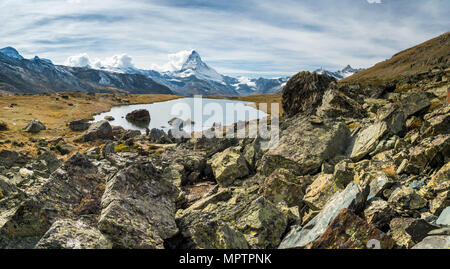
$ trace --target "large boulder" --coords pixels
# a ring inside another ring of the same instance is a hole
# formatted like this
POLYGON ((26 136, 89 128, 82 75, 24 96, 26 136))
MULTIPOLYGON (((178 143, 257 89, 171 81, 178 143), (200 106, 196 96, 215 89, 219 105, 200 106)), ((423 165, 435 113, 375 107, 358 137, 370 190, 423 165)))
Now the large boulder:
POLYGON ((270 176, 266 178, 263 184, 260 189, 260 193, 267 199, 275 204, 277 204, 281 202, 285 202, 287 206, 300 206, 303 197, 305 193, 306 186, 311 183, 309 177, 296 176, 286 169, 281 168, 274 171, 270 176))
POLYGON ((371 224, 369 224, 349 210, 344 208, 329 225, 326 231, 317 239, 306 247, 312 249, 362 249, 371 248, 390 249, 394 247, 395 243, 391 238, 371 224))
POLYGON ((231 185, 234 181, 234 180, 242 178, 250 174, 250 171, 248 167, 247 162, 242 153, 240 152, 239 147, 231 147, 222 152, 217 153, 207 162, 211 167, 215 177, 219 185, 225 187, 231 185))
POLYGON ((180 229, 182 235, 186 240, 188 244, 182 247, 195 248, 224 248, 227 246, 233 246, 237 248, 248 248, 247 245, 252 248, 275 248, 280 242, 281 238, 285 231, 287 224, 287 220, 285 216, 274 204, 259 195, 247 193, 237 193, 233 194, 230 190, 222 190, 215 194, 204 198, 196 202, 191 206, 185 210, 181 210, 177 212, 177 223, 180 229), (232 229, 231 236, 221 237, 224 229, 232 229), (241 238, 245 238, 247 244, 243 243, 241 238))
POLYGON ((105 140, 110 139, 111 141, 114 137, 113 136, 112 128, 108 121, 103 120, 103 121, 96 122, 91 125, 83 136, 83 141, 85 142, 99 140, 105 140))
POLYGON ((367 115, 360 104, 351 98, 347 96, 342 92, 338 90, 331 86, 323 95, 322 104, 318 107, 317 111, 317 115, 322 118, 361 118, 367 115))
POLYGON ((391 206, 400 214, 413 214, 427 205, 427 200, 421 196, 413 189, 409 187, 402 187, 394 190, 394 191, 390 196, 388 201, 391 206))
POLYGON ((83 155, 75 154, 65 162, 63 166, 54 172, 51 176, 37 192, 31 196, 25 199, 17 206, 9 210, 7 216, 0 216, 0 247, 5 248, 29 248, 34 246, 38 241, 57 219, 70 217, 74 219, 82 215, 99 214, 99 209, 100 197, 104 187, 103 180, 97 176, 97 168, 86 158, 83 155))
POLYGON ((320 174, 316 176, 312 184, 307 187, 305 196, 303 197, 303 201, 307 203, 309 207, 315 210, 322 209, 330 198, 336 193, 341 191, 344 189, 336 184, 334 176, 331 174, 320 174))
POLYGON ((145 109, 139 109, 131 112, 126 115, 126 119, 131 122, 142 123, 149 123, 150 121, 151 120, 149 111, 145 109))
POLYGON ((82 221, 79 220, 63 219, 55 222, 39 241, 34 248, 41 249, 108 249, 112 248, 111 242, 96 228, 88 225, 82 221))
POLYGON ((303 227, 297 226, 291 227, 291 231, 287 234, 279 246, 279 248, 285 249, 286 248, 300 248, 306 246, 320 237, 327 229, 330 223, 336 218, 340 211, 345 208, 359 213, 364 207, 369 191, 368 186, 362 189, 357 185, 352 183, 348 185, 344 191, 337 193, 330 199, 317 216, 316 216, 303 227))
POLYGON ((44 124, 39 121, 35 120, 31 120, 23 129, 25 132, 34 133, 39 133, 41 130, 45 130, 46 128, 44 124))
POLYGON ((322 163, 344 153, 350 139, 350 134, 348 129, 343 123, 325 122, 319 125, 311 123, 307 117, 297 116, 284 123, 289 127, 281 131, 280 138, 278 145, 272 148, 264 155, 258 168, 263 175, 270 175, 276 168, 286 168, 290 169, 299 175, 304 175, 314 173, 320 170, 322 163))
POLYGON ((335 79, 329 76, 324 75, 320 75, 316 73, 304 72, 300 72, 292 77, 287 83, 282 92, 282 105, 285 114, 290 117, 299 113, 303 113, 311 115, 315 113, 316 109, 322 102, 322 98, 330 83, 335 82, 335 79))
POLYGON ((140 163, 138 162, 119 172, 107 182, 106 188, 101 201, 101 214, 98 222, 98 226, 102 233, 106 234, 113 244, 114 248, 136 248, 159 249, 163 248, 164 240, 168 239, 177 234, 178 230, 175 220, 175 201, 178 195, 178 192, 175 186, 161 177, 151 163, 140 163))
POLYGON ((431 103, 428 98, 426 94, 423 92, 416 92, 418 93, 413 93, 409 94, 401 100, 402 108, 404 112, 406 117, 408 117, 425 109, 431 105, 431 103))
POLYGON ((419 242, 423 240, 427 236, 430 231, 437 229, 437 227, 432 225, 428 223, 422 219, 408 218, 393 218, 390 223, 390 229, 389 234, 394 241, 396 241, 397 246, 406 248, 410 248, 419 242))
POLYGON ((73 131, 84 131, 88 129, 91 124, 85 120, 84 119, 80 119, 78 120, 74 120, 70 122, 67 124, 69 128, 73 131))

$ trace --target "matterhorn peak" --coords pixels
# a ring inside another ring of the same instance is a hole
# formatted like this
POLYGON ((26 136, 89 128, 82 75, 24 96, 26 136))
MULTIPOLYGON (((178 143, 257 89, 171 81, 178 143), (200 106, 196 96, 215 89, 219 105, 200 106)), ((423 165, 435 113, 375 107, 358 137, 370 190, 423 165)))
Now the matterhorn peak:
POLYGON ((194 50, 192 50, 187 58, 183 64, 181 70, 192 69, 196 69, 203 66, 203 67, 207 66, 202 60, 199 54, 194 50))
POLYGON ((11 47, 6 47, 2 49, 0 49, 0 53, 1 53, 9 57, 19 59, 24 59, 15 48, 11 47))

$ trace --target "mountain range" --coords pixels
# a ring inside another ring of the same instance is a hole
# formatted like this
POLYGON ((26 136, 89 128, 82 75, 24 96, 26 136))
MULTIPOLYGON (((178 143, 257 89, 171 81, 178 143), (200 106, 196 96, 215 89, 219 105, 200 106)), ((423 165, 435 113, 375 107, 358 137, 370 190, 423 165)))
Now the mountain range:
MULTIPOLYGON (((54 65, 51 60, 42 59, 37 56, 32 59, 26 59, 20 55, 18 51, 10 46, 0 50, 0 93, 41 93, 63 91, 101 92, 155 93, 168 94, 172 93, 184 96, 200 95, 211 96, 242 96, 254 94, 268 94, 281 92, 289 79, 289 76, 278 78, 262 78, 232 77, 220 74, 214 69, 206 64, 195 50, 187 51, 186 56, 183 60, 181 65, 174 70, 165 71, 147 70, 139 69, 132 66, 121 67, 108 65, 97 65, 93 67, 89 65, 77 66, 54 65)), ((316 72, 329 75, 339 80, 361 70, 348 66, 341 71, 333 72, 319 68, 316 72)))

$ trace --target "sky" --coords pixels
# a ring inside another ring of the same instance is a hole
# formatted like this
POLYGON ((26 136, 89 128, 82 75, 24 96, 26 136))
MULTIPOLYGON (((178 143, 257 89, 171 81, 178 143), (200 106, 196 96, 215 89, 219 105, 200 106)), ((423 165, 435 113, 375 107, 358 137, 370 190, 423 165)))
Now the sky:
POLYGON ((178 64, 181 57, 194 48, 206 63, 221 73, 234 76, 267 77, 290 75, 303 70, 314 70, 321 67, 331 70, 338 70, 349 64, 353 66, 366 68, 390 57, 397 52, 437 36, 450 30, 450 0, 328 0, 229 0, 225 1, 171 0, 0 0, 0 16, 2 23, 0 30, 0 47, 13 46, 26 58, 37 56, 50 59, 56 64, 70 64, 82 60, 94 65, 106 64, 164 71, 178 64))

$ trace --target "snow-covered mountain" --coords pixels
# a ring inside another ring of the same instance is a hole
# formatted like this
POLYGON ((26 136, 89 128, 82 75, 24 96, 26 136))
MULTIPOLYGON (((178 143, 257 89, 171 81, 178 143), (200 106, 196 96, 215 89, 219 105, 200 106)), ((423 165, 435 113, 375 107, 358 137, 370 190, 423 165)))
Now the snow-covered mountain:
POLYGON ((356 69, 351 67, 350 65, 347 65, 344 69, 340 70, 334 72, 326 70, 322 68, 313 71, 319 74, 325 74, 329 76, 331 76, 337 79, 338 80, 348 77, 356 73, 365 70, 362 68, 356 69))
MULTIPOLYGON (((167 93, 171 92, 185 96, 199 95, 212 96, 242 96, 254 94, 271 94, 281 92, 289 79, 289 77, 273 78, 262 78, 234 77, 223 75, 205 63, 197 51, 189 50, 169 55, 169 62, 162 66, 153 65, 151 70, 138 69, 134 66, 131 58, 125 54, 115 56, 103 61, 97 60, 91 61, 86 53, 71 57, 65 62, 66 66, 54 65, 50 60, 41 58, 37 56, 30 60, 23 58, 15 48, 8 47, 0 50, 0 90, 28 93, 56 90, 107 91, 111 89, 128 91, 134 93, 167 93)), ((347 66, 342 70, 334 72, 318 68, 315 72, 332 76, 339 80, 362 70, 347 66)))
POLYGON ((256 79, 252 78, 240 77, 236 78, 220 74, 216 70, 205 63, 197 51, 193 50, 183 51, 170 55, 171 62, 161 67, 154 67, 160 71, 152 70, 144 70, 133 67, 135 66, 117 64, 93 65, 96 69, 106 70, 114 72, 140 74, 147 76, 160 83, 165 85, 178 94, 188 96, 197 94, 208 96, 243 96, 252 94, 275 93, 281 92, 282 88, 286 83, 289 77, 273 79, 260 78, 256 79))
POLYGON ((169 94, 173 93, 168 87, 156 82, 147 76, 139 74, 118 73, 88 68, 73 67, 54 65, 49 59, 42 59, 36 56, 32 59, 26 59, 19 54, 14 48, 8 47, 0 50, 0 93, 44 93, 62 91, 104 92, 141 93, 164 93, 169 94))

